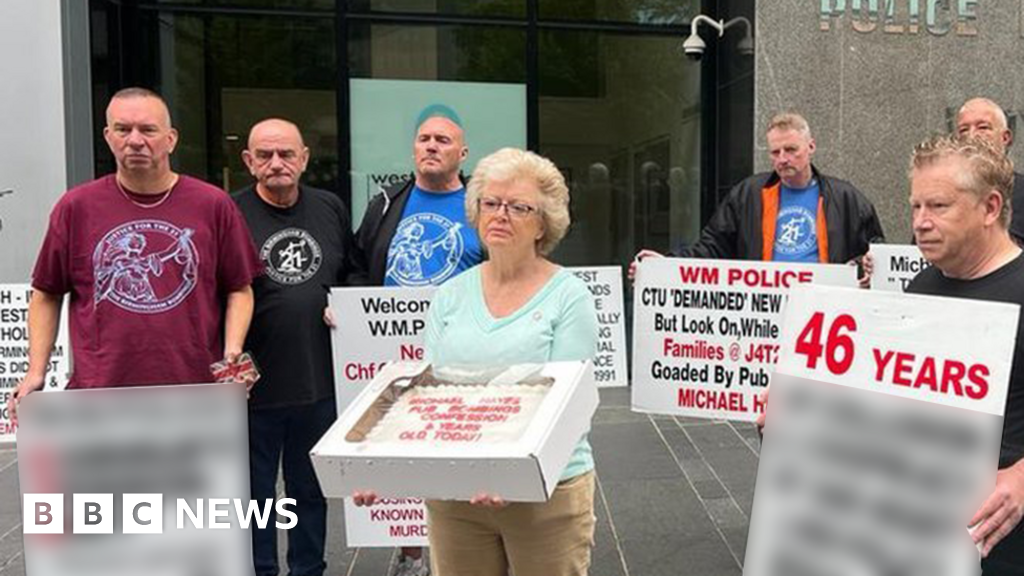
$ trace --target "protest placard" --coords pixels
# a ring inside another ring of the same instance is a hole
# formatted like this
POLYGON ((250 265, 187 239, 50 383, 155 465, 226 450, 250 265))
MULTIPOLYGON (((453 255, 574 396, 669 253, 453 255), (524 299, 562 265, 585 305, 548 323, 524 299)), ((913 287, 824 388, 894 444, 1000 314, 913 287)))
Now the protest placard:
POLYGON ((920 272, 931 265, 924 258, 917 246, 911 245, 872 244, 869 251, 874 261, 874 271, 872 275, 871 289, 875 290, 895 292, 903 292, 912 279, 920 272))
POLYGON ((18 457, 19 487, 23 495, 24 563, 28 576, 116 576, 170 574, 243 574, 252 572, 250 523, 291 527, 276 523, 270 503, 250 501, 245 390, 235 383, 107 388, 31 394, 19 406, 18 457))
POLYGON ((593 360, 595 382, 599 387, 628 386, 628 373, 626 359, 625 323, 623 309, 622 269, 616 265, 606 267, 575 267, 570 269, 575 275, 586 283, 594 299, 598 318, 599 330, 598 352, 593 360))
POLYGON ((781 314, 790 288, 801 284, 816 283, 844 286, 857 286, 856 267, 845 265, 800 264, 763 262, 652 258, 639 263, 634 292, 634 328, 632 406, 635 411, 700 417, 753 421, 763 408, 758 399, 778 358, 781 314))
POLYGON ((783 320, 780 359, 771 386, 744 566, 745 576, 808 574, 903 574, 956 575, 979 574, 978 553, 966 529, 969 521, 994 488, 1000 446, 1000 438, 1019 315, 1018 305, 813 286, 793 291, 783 320))
MULTIPOLYGON (((28 367, 28 306, 32 287, 28 284, 0 284, 0 443, 15 441, 16 428, 10 421, 7 411, 7 403, 14 390, 27 373, 28 367)), ((59 390, 66 386, 70 372, 69 351, 70 353, 67 325, 67 307, 62 307, 57 338, 47 371, 45 390, 59 390)))

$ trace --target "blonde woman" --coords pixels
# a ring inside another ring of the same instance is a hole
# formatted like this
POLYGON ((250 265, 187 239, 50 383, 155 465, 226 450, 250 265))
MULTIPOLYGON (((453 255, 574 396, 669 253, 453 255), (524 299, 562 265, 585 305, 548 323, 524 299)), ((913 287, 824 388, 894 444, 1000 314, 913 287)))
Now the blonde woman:
MULTIPOLYGON (((526 151, 506 147, 480 161, 467 188, 466 213, 487 251, 488 260, 439 288, 433 301, 427 321, 426 352, 433 365, 498 365, 592 358, 595 353, 598 329, 592 297, 583 282, 546 258, 564 236, 570 224, 568 189, 560 172, 550 160, 526 151)), ((594 463, 586 437, 580 439, 551 499, 545 503, 505 503, 500 494, 480 495, 469 502, 428 501, 431 558, 434 576, 505 576, 510 566, 515 574, 554 576, 587 574, 595 520, 593 511, 594 463)))
MULTIPOLYGON (((426 354, 435 366, 502 365, 592 358, 596 351, 598 328, 593 300, 582 280, 546 259, 570 227, 569 194, 563 176, 550 160, 526 151, 506 147, 479 161, 467 190, 466 212, 490 258, 443 285, 434 296, 427 321, 426 354)), ((506 503, 499 494, 481 494, 469 501, 427 501, 432 576, 507 576, 509 568, 520 576, 579 576, 588 573, 595 521, 593 510, 594 463, 587 438, 580 439, 549 502, 541 503, 506 503)), ((377 497, 374 492, 357 492, 354 496, 356 505, 371 505, 377 497)))

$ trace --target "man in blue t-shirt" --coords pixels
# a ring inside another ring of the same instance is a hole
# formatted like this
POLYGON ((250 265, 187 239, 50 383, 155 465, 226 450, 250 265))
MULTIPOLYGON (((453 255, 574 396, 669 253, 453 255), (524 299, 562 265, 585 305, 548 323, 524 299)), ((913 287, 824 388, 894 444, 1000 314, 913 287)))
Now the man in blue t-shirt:
POLYGON ((465 187, 460 174, 461 164, 469 156, 460 119, 454 111, 444 105, 432 105, 419 116, 413 148, 414 178, 384 189, 370 201, 356 236, 357 248, 361 256, 363 269, 361 282, 370 285, 397 286, 423 286, 438 285, 482 261, 483 253, 476 231, 465 219, 465 187))
MULTIPOLYGON (((356 236, 356 247, 362 271, 355 282, 375 286, 437 286, 481 262, 484 256, 476 230, 467 222, 465 211, 465 188, 460 169, 468 154, 462 123, 455 111, 445 105, 431 105, 419 115, 413 146, 414 178, 384 189, 370 201, 356 236)), ((429 573, 420 548, 403 548, 394 576, 425 576, 429 573)))

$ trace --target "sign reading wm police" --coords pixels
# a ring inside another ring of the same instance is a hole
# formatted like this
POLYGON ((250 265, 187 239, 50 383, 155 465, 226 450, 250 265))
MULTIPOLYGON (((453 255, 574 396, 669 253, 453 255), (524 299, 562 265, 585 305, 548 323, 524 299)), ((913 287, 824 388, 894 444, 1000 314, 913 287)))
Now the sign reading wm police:
POLYGON ((880 27, 887 34, 918 34, 922 27, 932 35, 943 36, 952 31, 961 36, 975 36, 978 32, 976 27, 978 0, 820 0, 820 30, 831 31, 833 22, 848 13, 852 28, 861 33, 875 32, 880 27))

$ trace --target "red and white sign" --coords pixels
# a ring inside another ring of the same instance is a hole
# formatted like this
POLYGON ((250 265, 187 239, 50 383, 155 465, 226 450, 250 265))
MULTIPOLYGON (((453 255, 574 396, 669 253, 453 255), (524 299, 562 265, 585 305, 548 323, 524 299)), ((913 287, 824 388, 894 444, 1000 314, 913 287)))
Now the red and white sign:
POLYGON ((744 567, 745 576, 783 575, 796 573, 895 574, 979 574, 979 556, 967 531, 968 522, 993 490, 1000 449, 1000 439, 1019 316, 1018 305, 815 286, 792 291, 782 325, 780 360, 772 380, 744 567))
POLYGON ((634 329, 632 406, 635 411, 698 417, 753 421, 764 408, 758 400, 779 357, 780 322, 787 295, 792 288, 809 283, 856 287, 856 268, 848 265, 835 265, 655 258, 644 260, 638 267, 634 293, 634 329))

